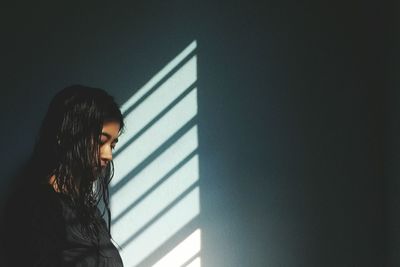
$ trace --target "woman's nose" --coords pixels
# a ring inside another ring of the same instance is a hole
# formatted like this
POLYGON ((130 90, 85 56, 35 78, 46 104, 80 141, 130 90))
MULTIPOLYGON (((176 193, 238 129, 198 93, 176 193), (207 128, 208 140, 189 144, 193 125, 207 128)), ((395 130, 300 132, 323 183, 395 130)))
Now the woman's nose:
POLYGON ((112 152, 111 148, 104 148, 103 150, 102 148, 101 154, 101 156, 100 154, 102 160, 104 161, 108 161, 107 162, 112 160, 112 152))

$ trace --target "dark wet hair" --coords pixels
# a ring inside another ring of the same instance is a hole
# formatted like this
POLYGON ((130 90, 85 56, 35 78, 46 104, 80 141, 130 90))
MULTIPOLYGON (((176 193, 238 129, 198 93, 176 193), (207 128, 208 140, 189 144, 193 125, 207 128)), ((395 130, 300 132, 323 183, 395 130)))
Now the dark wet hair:
POLYGON ((107 211, 109 230, 110 234, 110 222, 109 195, 108 186, 113 176, 113 165, 112 160, 102 172, 99 155, 101 131, 104 123, 110 121, 115 121, 119 123, 121 133, 124 127, 123 117, 120 110, 112 97, 102 89, 88 87, 80 85, 74 85, 66 88, 57 93, 52 100, 41 126, 38 138, 35 145, 33 154, 27 168, 29 172, 30 182, 37 184, 48 184, 51 176, 55 175, 55 182, 61 194, 65 195, 75 209, 84 228, 84 233, 95 237, 98 224, 95 214, 98 203, 102 200, 104 207, 102 217, 107 211))

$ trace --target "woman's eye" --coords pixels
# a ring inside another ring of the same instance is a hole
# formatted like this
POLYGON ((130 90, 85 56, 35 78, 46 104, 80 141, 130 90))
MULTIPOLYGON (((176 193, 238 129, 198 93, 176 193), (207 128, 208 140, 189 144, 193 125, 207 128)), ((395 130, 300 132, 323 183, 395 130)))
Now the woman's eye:
POLYGON ((100 140, 100 145, 104 145, 107 141, 105 140, 100 140))

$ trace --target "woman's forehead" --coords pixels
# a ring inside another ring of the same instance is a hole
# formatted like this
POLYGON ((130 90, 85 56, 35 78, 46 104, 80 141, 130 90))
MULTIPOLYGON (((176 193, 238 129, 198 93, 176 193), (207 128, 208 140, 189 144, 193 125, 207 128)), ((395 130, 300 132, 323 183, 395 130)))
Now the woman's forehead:
POLYGON ((102 135, 104 135, 108 137, 109 138, 114 138, 114 139, 118 137, 120 129, 120 123, 116 121, 108 121, 103 124, 102 131, 102 135))

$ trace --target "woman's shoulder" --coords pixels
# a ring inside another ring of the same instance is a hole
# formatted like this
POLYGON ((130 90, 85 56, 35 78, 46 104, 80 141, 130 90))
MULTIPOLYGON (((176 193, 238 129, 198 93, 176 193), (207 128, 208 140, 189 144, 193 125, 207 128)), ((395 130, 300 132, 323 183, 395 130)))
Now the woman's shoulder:
POLYGON ((60 199, 52 189, 50 186, 44 185, 29 186, 31 187, 25 186, 21 187, 14 191, 7 200, 4 211, 4 218, 9 227, 16 225, 26 228, 32 227, 35 228, 43 226, 48 228, 50 224, 58 222, 62 219, 62 203, 60 199))
MULTIPOLYGON (((38 261, 43 258, 49 258, 54 251, 59 251, 65 242, 65 221, 62 215, 62 205, 57 196, 52 193, 51 188, 44 185, 38 186, 21 186, 11 194, 7 201, 3 220, 4 226, 3 241, 6 245, 7 258, 14 264, 9 266, 15 266, 15 261, 38 261), (18 254, 24 251, 26 258, 21 258, 18 254)), ((29 266, 20 264, 16 266, 29 266)))

